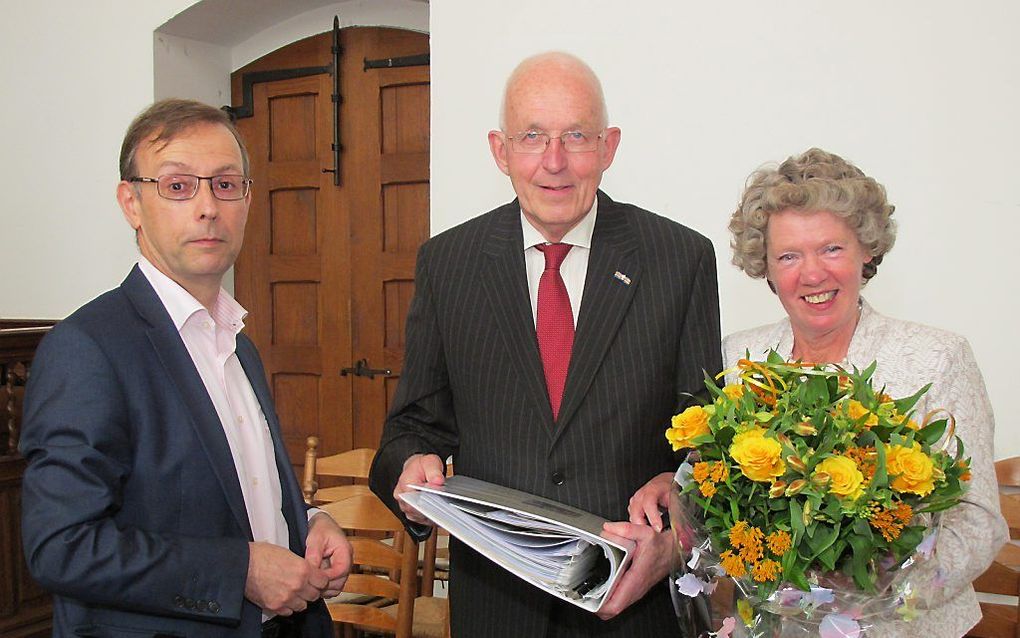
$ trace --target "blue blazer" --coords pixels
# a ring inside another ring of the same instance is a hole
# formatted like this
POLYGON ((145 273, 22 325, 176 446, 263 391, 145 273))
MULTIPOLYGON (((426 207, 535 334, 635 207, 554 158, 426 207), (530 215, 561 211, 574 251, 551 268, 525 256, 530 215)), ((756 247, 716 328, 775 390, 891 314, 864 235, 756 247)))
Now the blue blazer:
MULTIPOLYGON (((179 333, 151 285, 136 266, 120 286, 85 305, 53 329, 37 350, 26 393, 20 450, 28 461, 23 484, 23 539, 27 563, 34 578, 54 595, 54 636, 260 636, 261 610, 244 597, 251 530, 230 450, 219 418, 179 333)), ((252 385, 272 433, 292 551, 302 556, 307 528, 306 507, 282 443, 280 427, 256 348, 246 336, 238 335, 237 356, 252 385)), ((305 636, 331 636, 331 623, 321 600, 296 618, 304 625, 305 636)))

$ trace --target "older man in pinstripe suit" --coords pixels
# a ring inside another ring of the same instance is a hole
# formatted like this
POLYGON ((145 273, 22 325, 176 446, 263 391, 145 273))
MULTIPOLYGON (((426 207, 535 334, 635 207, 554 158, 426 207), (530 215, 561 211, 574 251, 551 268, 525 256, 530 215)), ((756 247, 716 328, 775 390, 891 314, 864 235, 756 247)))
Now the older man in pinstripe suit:
MULTIPOLYGON (((443 459, 453 455, 457 472, 565 502, 613 520, 626 519, 628 499, 648 478, 676 466, 662 435, 669 419, 701 387, 703 371, 720 370, 718 299, 714 253, 710 241, 690 229, 632 205, 615 202, 598 189, 602 174, 613 162, 621 131, 610 126, 597 76, 583 62, 565 53, 547 53, 525 60, 508 79, 499 129, 488 136, 497 167, 510 177, 518 199, 433 238, 422 247, 417 264, 416 291, 407 322, 406 363, 372 473, 372 487, 416 534, 428 534, 427 522, 403 507, 397 496, 414 483, 442 483, 443 459)), ((676 634, 677 626, 663 578, 668 570, 669 532, 614 522, 612 530, 637 542, 634 562, 598 618, 550 596, 502 570, 454 540, 451 547, 452 626, 454 638, 542 636, 661 636, 676 634)))

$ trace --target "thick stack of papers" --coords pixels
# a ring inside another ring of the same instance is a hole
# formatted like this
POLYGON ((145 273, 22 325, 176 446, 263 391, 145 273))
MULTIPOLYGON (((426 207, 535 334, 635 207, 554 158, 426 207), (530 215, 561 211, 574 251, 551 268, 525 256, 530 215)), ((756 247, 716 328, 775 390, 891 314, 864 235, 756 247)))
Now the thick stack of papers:
POLYGON ((401 494, 402 499, 464 543, 517 576, 548 592, 592 612, 597 611, 608 597, 616 580, 628 562, 632 543, 622 538, 609 539, 601 536, 604 519, 578 509, 544 498, 464 476, 449 477, 443 487, 413 486, 418 491, 401 494))

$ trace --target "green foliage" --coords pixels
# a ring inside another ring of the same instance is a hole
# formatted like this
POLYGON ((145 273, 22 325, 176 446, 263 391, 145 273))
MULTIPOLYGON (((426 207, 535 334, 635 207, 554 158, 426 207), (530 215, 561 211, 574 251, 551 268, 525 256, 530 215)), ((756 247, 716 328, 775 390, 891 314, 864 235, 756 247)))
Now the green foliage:
POLYGON ((784 581, 807 591, 809 570, 843 571, 863 590, 874 591, 877 563, 891 559, 897 564, 912 555, 927 528, 915 515, 941 511, 957 504, 965 492, 970 463, 963 455, 963 445, 953 434, 952 416, 927 423, 912 412, 931 384, 906 398, 894 399, 873 388, 874 363, 861 371, 789 363, 771 351, 764 361, 741 361, 738 383, 721 389, 710 376, 704 380, 713 401, 688 417, 690 421, 674 427, 674 436, 687 431, 685 446, 695 451, 694 477, 684 490, 703 509, 704 523, 718 552, 730 551, 732 561, 742 561, 750 580, 753 566, 769 559, 780 566, 774 578, 755 581, 761 596, 767 596, 784 581), (758 542, 740 558, 740 543, 731 544, 731 533, 738 522, 759 530, 761 539, 786 532, 792 547, 786 552, 774 552, 768 542, 758 542), (955 455, 944 452, 955 443, 955 455))

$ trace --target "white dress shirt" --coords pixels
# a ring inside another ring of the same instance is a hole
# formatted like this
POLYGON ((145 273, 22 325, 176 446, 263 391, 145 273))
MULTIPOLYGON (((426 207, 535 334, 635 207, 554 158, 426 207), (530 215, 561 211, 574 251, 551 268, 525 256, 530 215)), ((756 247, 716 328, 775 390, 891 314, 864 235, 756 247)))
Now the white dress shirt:
MULTIPOLYGON (((597 215, 598 201, 596 197, 591 210, 580 222, 563 237, 561 243, 571 244, 573 248, 569 251, 560 266, 560 273, 565 285, 571 305, 575 329, 576 329, 586 276, 593 232, 597 215)), ((523 235, 523 245, 533 318, 537 326, 537 310, 539 283, 545 267, 545 255, 535 247, 548 243, 542 235, 527 219, 522 210, 521 219, 523 235)))
POLYGON ((167 310, 197 368, 225 432, 239 481, 254 540, 269 542, 282 547, 289 547, 288 527, 282 512, 282 494, 279 471, 276 464, 273 443, 266 419, 252 387, 235 353, 237 334, 241 331, 246 311, 222 287, 211 312, 182 287, 157 269, 145 257, 140 257, 138 265, 167 310))

